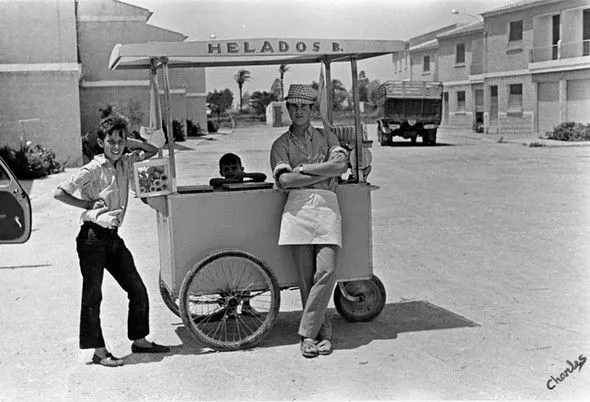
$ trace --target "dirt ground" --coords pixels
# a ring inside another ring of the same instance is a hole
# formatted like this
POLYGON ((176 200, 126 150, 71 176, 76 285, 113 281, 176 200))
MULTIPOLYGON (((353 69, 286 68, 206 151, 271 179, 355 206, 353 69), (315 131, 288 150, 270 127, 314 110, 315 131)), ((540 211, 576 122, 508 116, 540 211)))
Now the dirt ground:
MULTIPOLYGON (((330 306, 335 330, 335 353, 310 360, 300 357, 296 332, 301 309, 298 291, 283 291, 280 314, 271 332, 258 348, 235 352, 213 352, 193 342, 180 320, 165 307, 158 292, 159 263, 155 211, 133 198, 121 234, 132 251, 151 298, 151 339, 172 346, 172 353, 159 356, 130 354, 126 331, 126 297, 110 277, 105 277, 102 322, 108 346, 115 355, 124 357, 128 364, 114 370, 90 364, 91 352, 78 350, 78 322, 81 281, 75 249, 79 212, 52 199, 52 190, 76 170, 25 183, 32 198, 34 231, 28 244, 0 246, 0 338, 5 342, 0 358, 0 400, 289 400, 482 399, 581 399, 590 394, 590 365, 570 373, 551 390, 546 387, 572 365, 590 356, 589 296, 590 228, 590 147, 550 148, 486 141, 471 133, 441 132, 437 147, 413 146, 402 140, 386 148, 376 143, 374 125, 368 128, 373 141, 373 170, 368 180, 381 188, 372 193, 373 268, 387 289, 387 303, 382 314, 371 323, 349 324, 330 306)), ((217 161, 222 152, 233 151, 241 154, 246 170, 269 172, 268 151, 273 140, 285 129, 259 126, 182 142, 176 153, 179 184, 203 184, 217 174, 217 161)))

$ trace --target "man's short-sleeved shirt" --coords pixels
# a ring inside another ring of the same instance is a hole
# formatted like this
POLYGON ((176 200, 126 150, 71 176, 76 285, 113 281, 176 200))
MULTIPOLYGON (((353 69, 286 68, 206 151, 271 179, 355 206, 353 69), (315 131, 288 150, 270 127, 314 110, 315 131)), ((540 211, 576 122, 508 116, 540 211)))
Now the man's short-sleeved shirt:
POLYGON ((113 228, 121 226, 125 215, 128 199, 130 176, 133 171, 133 163, 145 159, 144 151, 134 151, 123 155, 114 165, 101 154, 94 157, 94 159, 84 166, 67 181, 59 185, 61 189, 73 195, 77 193, 82 200, 102 200, 106 207, 84 211, 81 216, 81 220, 93 222, 107 228, 113 228))
MULTIPOLYGON (((294 168, 303 164, 320 163, 325 162, 340 153, 347 155, 347 151, 340 146, 337 136, 333 133, 329 131, 319 130, 310 125, 304 135, 304 139, 297 137, 289 130, 275 140, 271 148, 270 161, 271 167, 277 186, 281 188, 280 184, 277 179, 277 174, 281 171, 292 171, 294 168)), ((338 181, 337 176, 302 188, 319 189, 323 189, 335 191, 338 181)))

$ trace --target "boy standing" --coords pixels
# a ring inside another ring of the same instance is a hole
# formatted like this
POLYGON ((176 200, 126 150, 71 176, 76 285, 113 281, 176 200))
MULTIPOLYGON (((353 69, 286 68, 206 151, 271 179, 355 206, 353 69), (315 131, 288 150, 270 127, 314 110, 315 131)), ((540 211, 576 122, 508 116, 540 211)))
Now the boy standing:
POLYGON ((224 184, 244 182, 244 179, 249 179, 254 182, 264 182, 267 176, 263 173, 251 173, 245 172, 240 158, 238 155, 231 153, 226 153, 220 158, 219 162, 220 174, 223 178, 214 178, 210 180, 210 185, 217 188, 224 184))
POLYGON ((132 342, 131 350, 135 353, 164 353, 169 351, 168 347, 149 342, 145 338, 149 332, 149 303, 146 288, 135 267, 132 255, 116 232, 123 222, 128 202, 129 180, 134 162, 149 158, 156 154, 157 148, 147 143, 127 138, 128 130, 127 122, 123 117, 110 115, 102 120, 98 134, 98 143, 104 150, 104 155, 98 155, 67 181, 59 185, 54 194, 54 198, 68 205, 84 209, 81 218, 83 224, 76 240, 81 272, 83 278, 79 341, 81 349, 94 348, 93 363, 109 367, 123 366, 123 360, 115 357, 106 349, 100 323, 100 306, 102 298, 101 287, 105 268, 127 293, 129 301, 128 312, 128 337, 132 342), (133 152, 126 154, 122 153, 126 145, 133 152), (79 198, 73 195, 77 190, 80 194, 79 198))

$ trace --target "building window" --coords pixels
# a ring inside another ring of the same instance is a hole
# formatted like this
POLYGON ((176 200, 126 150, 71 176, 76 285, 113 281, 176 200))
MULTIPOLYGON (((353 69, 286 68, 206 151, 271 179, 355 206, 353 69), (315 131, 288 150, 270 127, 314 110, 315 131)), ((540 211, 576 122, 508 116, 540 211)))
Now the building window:
POLYGON ((457 111, 460 112, 465 112, 465 91, 458 91, 457 94, 457 111))
POLYGON ((425 55, 423 59, 423 71, 425 72, 429 72, 430 70, 430 57, 429 55, 425 55))
POLYGON ((560 31, 561 30, 560 23, 560 15, 558 14, 552 16, 552 59, 555 60, 559 59, 560 55, 559 53, 560 31))
POLYGON ((583 12, 583 55, 586 56, 590 55, 590 9, 585 9, 583 12))
POLYGON ((456 64, 464 64, 465 62, 465 44, 463 43, 459 43, 457 44, 456 45, 456 64))
POLYGON ((522 112, 523 101, 522 94, 522 84, 509 84, 508 112, 522 112))
POLYGON ((511 42, 518 41, 522 41, 523 37, 523 23, 522 19, 517 21, 513 21, 509 23, 509 41, 511 42))

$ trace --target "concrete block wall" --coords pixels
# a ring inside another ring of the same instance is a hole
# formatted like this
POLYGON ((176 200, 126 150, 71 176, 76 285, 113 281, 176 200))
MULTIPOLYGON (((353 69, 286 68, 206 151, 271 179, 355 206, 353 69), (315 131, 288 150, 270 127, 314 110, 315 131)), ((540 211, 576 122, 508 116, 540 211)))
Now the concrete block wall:
POLYGON ((520 114, 513 114, 500 112, 498 115, 498 134, 505 135, 531 135, 534 133, 533 122, 533 112, 524 112, 520 114))
POLYGON ((25 72, 0 73, 0 86, 2 93, 0 97, 0 146, 7 145, 16 148, 20 147, 20 142, 29 140, 55 152, 56 158, 60 161, 66 162, 68 166, 79 166, 82 160, 82 148, 80 134, 79 94, 78 89, 79 73, 75 71, 25 71, 25 72))
POLYGON ((474 116, 473 112, 468 111, 466 112, 449 112, 449 122, 443 127, 446 128, 460 130, 471 130, 473 126, 474 116))

